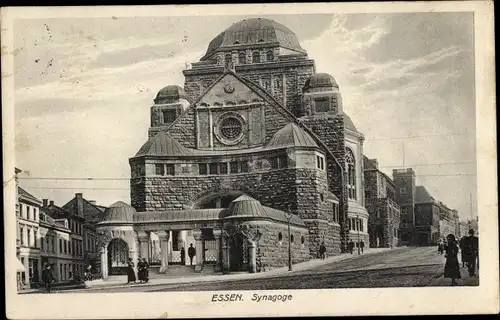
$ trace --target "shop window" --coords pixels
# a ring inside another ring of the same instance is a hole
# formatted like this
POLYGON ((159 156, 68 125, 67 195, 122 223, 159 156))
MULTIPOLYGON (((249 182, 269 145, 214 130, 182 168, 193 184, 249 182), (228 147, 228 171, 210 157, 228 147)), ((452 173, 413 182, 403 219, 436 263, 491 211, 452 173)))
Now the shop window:
POLYGON ((199 168, 199 175, 207 175, 207 164, 203 163, 202 164, 198 164, 199 168))
POLYGON ((165 174, 165 168, 164 164, 155 164, 155 174, 159 176, 164 176, 165 174))
POLYGON ((175 174, 175 165, 173 164, 166 164, 166 175, 170 176, 174 176, 175 174))

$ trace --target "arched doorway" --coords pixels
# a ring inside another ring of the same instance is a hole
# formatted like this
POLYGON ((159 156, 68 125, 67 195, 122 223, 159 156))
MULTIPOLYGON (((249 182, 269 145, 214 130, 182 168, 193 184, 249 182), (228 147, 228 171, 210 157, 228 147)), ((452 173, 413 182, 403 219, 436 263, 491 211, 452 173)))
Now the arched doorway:
POLYGON ((125 241, 121 239, 116 238, 111 240, 108 246, 108 275, 124 275, 128 273, 126 269, 128 265, 127 263, 129 258, 129 246, 125 241))
POLYGON ((244 238, 241 233, 233 234, 230 244, 230 271, 244 271, 244 257, 244 238))

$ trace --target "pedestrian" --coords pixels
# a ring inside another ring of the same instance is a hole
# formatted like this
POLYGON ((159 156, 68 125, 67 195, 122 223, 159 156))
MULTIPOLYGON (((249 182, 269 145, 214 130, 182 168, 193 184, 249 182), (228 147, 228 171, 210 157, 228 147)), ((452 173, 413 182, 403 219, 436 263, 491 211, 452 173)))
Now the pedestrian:
POLYGON ((478 238, 474 236, 474 230, 470 228, 469 232, 469 236, 465 238, 464 243, 464 249, 465 257, 468 269, 469 276, 471 277, 475 276, 476 268, 476 263, 478 259, 478 238))
POLYGON ((354 243, 351 239, 350 242, 348 244, 348 249, 351 255, 352 253, 353 255, 354 243))
POLYGON ((46 291, 48 293, 52 292, 51 291, 51 286, 55 279, 54 278, 53 273, 51 269, 51 265, 47 263, 45 264, 45 268, 42 273, 42 279, 45 285, 46 291))
POLYGON ((180 252, 181 260, 181 265, 185 265, 185 251, 184 247, 182 247, 180 252))
POLYGON ((320 257, 320 259, 324 260, 325 258, 326 247, 324 243, 325 242, 322 242, 319 249, 320 257))
POLYGON ((364 242, 362 239, 360 243, 361 253, 363 253, 364 247, 364 242))
POLYGON ((149 265, 146 260, 146 258, 143 258, 138 260, 138 265, 137 263, 138 269, 138 278, 140 282, 141 283, 145 282, 144 283, 148 282, 148 273, 149 265))
POLYGON ((447 237, 447 244, 445 256, 446 260, 444 270, 444 278, 451 278, 452 281, 451 285, 453 286, 457 285, 456 279, 460 279, 461 277, 459 264, 458 259, 458 255, 459 249, 453 234, 449 234, 447 237))
POLYGON ((139 258, 137 264, 137 268, 138 272, 137 273, 137 278, 139 281, 139 283, 142 283, 144 278, 144 272, 143 263, 141 258, 139 258))
POLYGON ((136 277, 134 269, 134 264, 132 258, 129 258, 128 262, 127 273, 127 284, 131 282, 136 283, 136 277))
POLYGON ((188 255, 190 259, 190 265, 194 264, 193 263, 193 258, 196 254, 196 249, 194 248, 192 243, 191 243, 189 248, 188 249, 188 255))
POLYGON ((443 254, 444 248, 443 244, 443 240, 441 239, 439 239, 438 242, 438 254, 443 254))

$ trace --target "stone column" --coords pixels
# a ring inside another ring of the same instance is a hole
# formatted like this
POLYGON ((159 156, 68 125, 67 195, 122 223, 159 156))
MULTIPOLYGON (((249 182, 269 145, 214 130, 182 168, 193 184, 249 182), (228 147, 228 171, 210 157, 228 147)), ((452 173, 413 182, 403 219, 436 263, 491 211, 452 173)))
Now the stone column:
POLYGON ((168 248, 169 244, 168 242, 169 236, 169 232, 161 230, 157 232, 158 237, 160 242, 160 249, 161 263, 161 267, 159 271, 161 273, 166 273, 168 269, 168 248))
POLYGON ((230 241, 229 237, 222 237, 222 271, 224 274, 229 272, 230 266, 230 256, 229 251, 230 246, 229 241, 230 241))
POLYGON ((101 267, 101 272, 103 279, 106 279, 108 276, 108 264, 107 249, 106 247, 102 247, 100 253, 101 257, 101 264, 100 269, 101 267))
POLYGON ((140 252, 140 257, 142 258, 146 258, 149 262, 149 235, 147 232, 143 231, 138 231, 137 233, 139 242, 140 252))
POLYGON ((214 229, 213 232, 215 240, 216 245, 217 259, 215 270, 217 272, 221 272, 222 270, 222 261, 221 256, 222 258, 221 249, 221 235, 222 231, 219 229, 214 229))
POLYGON ((195 240, 196 258, 196 262, 195 271, 200 273, 203 268, 203 251, 202 234, 201 230, 193 230, 193 236, 195 240))
POLYGON ((252 273, 256 273, 256 244, 254 241, 248 240, 247 239, 249 254, 249 272, 252 273))

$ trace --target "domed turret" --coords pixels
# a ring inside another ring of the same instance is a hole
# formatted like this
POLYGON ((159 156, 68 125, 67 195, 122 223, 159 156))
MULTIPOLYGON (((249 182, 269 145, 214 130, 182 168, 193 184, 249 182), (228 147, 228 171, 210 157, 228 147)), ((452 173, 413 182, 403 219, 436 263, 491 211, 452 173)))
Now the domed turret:
POLYGON ((129 224, 133 223, 133 216, 136 211, 133 207, 121 201, 118 201, 107 208, 104 213, 103 219, 98 223, 101 224, 116 223, 129 224))
POLYGON ((234 24, 222 32, 211 41, 205 55, 201 59, 201 61, 208 59, 216 52, 229 48, 236 48, 239 46, 243 46, 269 44, 274 44, 299 53, 305 53, 305 50, 301 47, 297 37, 290 29, 272 20, 260 18, 253 18, 244 20, 234 24))
POLYGON ((160 90, 157 95, 154 101, 157 104, 162 104, 175 103, 180 101, 180 99, 187 99, 187 96, 183 88, 177 85, 169 85, 160 90))
POLYGON ((309 91, 309 90, 321 88, 322 89, 331 89, 335 88, 338 89, 339 87, 335 79, 330 75, 326 73, 317 73, 312 76, 308 79, 306 81, 304 87, 304 91, 309 91))

